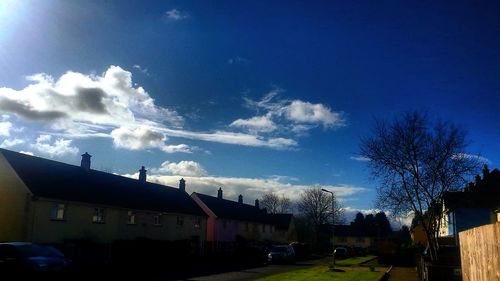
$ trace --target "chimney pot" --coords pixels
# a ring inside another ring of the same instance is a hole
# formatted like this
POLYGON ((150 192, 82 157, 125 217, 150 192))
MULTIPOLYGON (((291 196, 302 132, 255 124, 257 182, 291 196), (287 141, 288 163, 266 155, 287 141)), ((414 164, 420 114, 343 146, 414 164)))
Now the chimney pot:
POLYGON ((223 197, 223 189, 222 191, 221 186, 218 191, 217 197, 220 199, 224 198, 223 197))
POLYGON ((255 207, 260 208, 259 205, 259 201, 257 198, 255 201, 255 207))
POLYGON ((139 181, 142 182, 146 182, 147 175, 147 171, 143 165, 139 171, 140 172, 139 175, 139 181))
POLYGON ((487 176, 489 176, 489 169, 487 165, 485 164, 483 167, 483 180, 486 179, 487 176))
POLYGON ((240 194, 238 197, 238 201, 241 205, 243 202, 243 196, 240 194))
POLYGON ((186 182, 182 177, 179 181, 179 190, 185 192, 186 182))
POLYGON ((86 152, 85 153, 80 156, 82 156, 81 163, 81 167, 88 171, 89 169, 90 171, 91 163, 91 158, 92 156, 86 152))

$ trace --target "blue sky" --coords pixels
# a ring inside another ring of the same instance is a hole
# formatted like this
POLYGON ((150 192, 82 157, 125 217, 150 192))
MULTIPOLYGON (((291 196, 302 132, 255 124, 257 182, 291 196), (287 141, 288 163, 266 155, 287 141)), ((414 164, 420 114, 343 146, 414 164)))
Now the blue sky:
POLYGON ((491 167, 498 167, 500 146, 499 110, 500 106, 500 4, 496 1, 468 2, 324 1, 154 1, 8 1, 0 2, 0 142, 2 147, 78 165, 81 153, 92 153, 93 168, 131 176, 143 165, 148 169, 150 180, 176 186, 180 177, 187 178, 187 190, 216 195, 217 186, 223 186, 226 197, 234 199, 241 193, 248 204, 265 192, 278 192, 296 198, 302 189, 318 184, 336 191, 348 209, 371 210, 377 184, 370 179, 366 163, 357 157, 359 138, 369 133, 374 117, 391 118, 406 110, 423 109, 440 118, 451 120, 467 129, 471 142, 469 154, 483 156, 491 167))

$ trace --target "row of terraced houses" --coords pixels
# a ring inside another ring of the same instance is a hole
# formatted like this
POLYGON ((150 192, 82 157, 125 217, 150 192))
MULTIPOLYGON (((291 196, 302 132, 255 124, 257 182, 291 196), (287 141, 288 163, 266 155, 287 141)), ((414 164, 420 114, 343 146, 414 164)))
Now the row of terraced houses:
POLYGON ((40 243, 55 244, 78 240, 84 240, 99 243, 111 243, 118 240, 148 239, 166 241, 188 240, 202 247, 204 242, 217 243, 228 243, 243 239, 249 241, 273 241, 281 243, 288 243, 296 239, 292 214, 273 215, 260 208, 258 200, 252 205, 244 203, 242 194, 237 202, 223 198, 223 192, 220 187, 216 196, 197 193, 187 194, 185 179, 180 179, 178 188, 148 182, 146 171, 142 166, 138 179, 134 179, 91 169, 91 155, 83 153, 80 167, 6 150, 0 148, 0 241, 28 241, 40 243))

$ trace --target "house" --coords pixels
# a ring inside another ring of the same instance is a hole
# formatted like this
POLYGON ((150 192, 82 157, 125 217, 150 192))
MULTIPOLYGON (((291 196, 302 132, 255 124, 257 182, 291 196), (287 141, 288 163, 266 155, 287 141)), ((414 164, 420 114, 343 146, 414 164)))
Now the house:
POLYGON ((448 236, 456 238, 454 242, 458 244, 458 233, 461 231, 488 224, 498 221, 500 206, 500 171, 496 169, 490 172, 486 164, 483 169, 483 177, 477 175, 474 183, 470 183, 463 191, 447 192, 443 195, 443 215, 440 223, 439 236, 444 237, 448 236))
POLYGON ((297 241, 297 235, 295 227, 294 219, 293 214, 269 214, 270 221, 274 226, 274 230, 272 238, 273 241, 279 242, 284 244, 288 244, 294 241, 297 241))
POLYGON ((207 225, 207 241, 218 242, 234 242, 241 238, 248 240, 257 241, 272 240, 275 227, 266 211, 259 208, 259 201, 255 199, 255 205, 251 205, 243 203, 243 196, 239 195, 238 202, 228 200, 223 198, 223 190, 219 188, 217 197, 194 192, 191 196, 198 205, 205 211, 208 216, 207 225))
POLYGON ((76 166, 6 150, 0 148, 0 241, 28 241, 53 244, 80 239, 100 243, 110 243, 116 240, 142 238, 173 241, 182 240, 204 241, 206 237, 206 215, 185 191, 185 181, 181 180, 178 188, 146 182, 146 170, 142 167, 138 180, 91 169, 91 157, 88 153, 82 154, 81 166, 76 166))

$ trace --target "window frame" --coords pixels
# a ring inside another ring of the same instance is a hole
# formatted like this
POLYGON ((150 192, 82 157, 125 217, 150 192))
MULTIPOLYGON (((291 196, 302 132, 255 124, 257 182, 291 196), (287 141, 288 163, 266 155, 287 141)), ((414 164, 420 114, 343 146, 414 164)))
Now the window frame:
POLYGON ((105 217, 106 215, 105 208, 99 207, 94 207, 94 213, 92 217, 92 223, 97 224, 105 224, 106 222, 105 217))
POLYGON ((67 204, 61 203, 54 203, 51 209, 50 216, 51 221, 66 221, 66 216, 67 204), (62 218, 59 217, 60 212, 62 209, 62 218), (59 207, 62 206, 62 208, 59 207))
POLYGON ((162 214, 161 213, 157 213, 153 215, 153 226, 159 227, 163 225, 162 223, 162 219, 161 218, 162 214))
POLYGON ((136 212, 132 211, 127 211, 127 225, 137 225, 136 214, 136 212))

